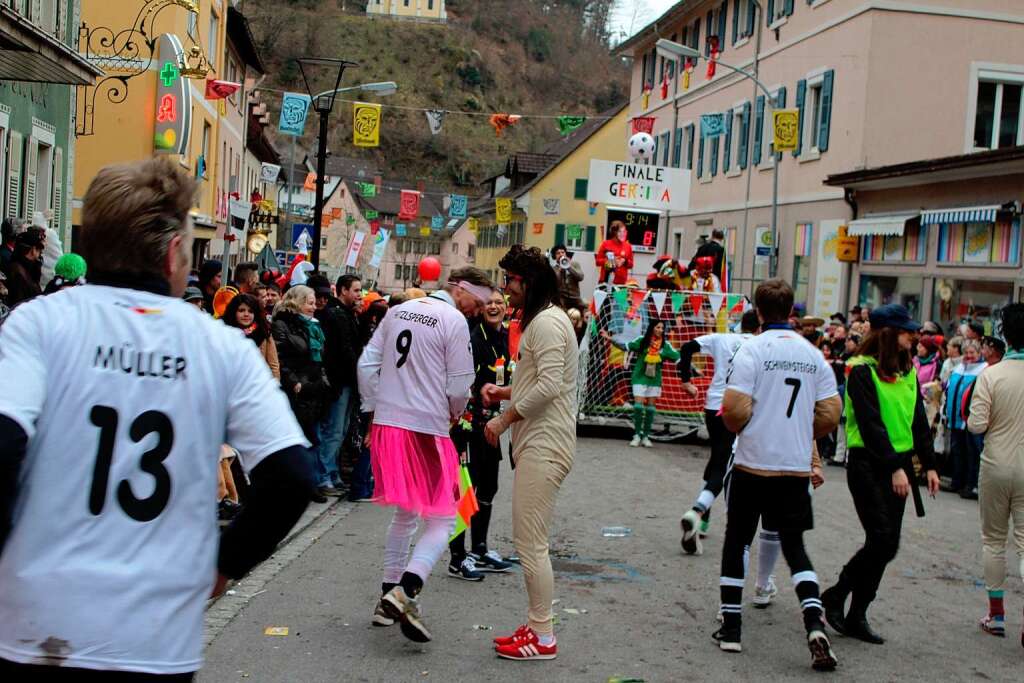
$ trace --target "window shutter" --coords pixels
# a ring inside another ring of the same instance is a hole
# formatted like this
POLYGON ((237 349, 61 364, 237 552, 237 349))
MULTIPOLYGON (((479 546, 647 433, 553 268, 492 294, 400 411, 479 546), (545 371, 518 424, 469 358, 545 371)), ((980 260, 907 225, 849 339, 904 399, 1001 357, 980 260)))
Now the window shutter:
POLYGON ((36 210, 36 193, 38 154, 38 143, 36 139, 30 136, 26 146, 25 173, 25 200, 24 204, 25 210, 25 217, 31 221, 36 210))
POLYGON ((834 70, 830 70, 825 73, 821 93, 821 116, 818 135, 818 149, 822 152, 827 151, 829 146, 830 124, 833 97, 834 75, 834 70))
POLYGON ((586 200, 588 189, 588 178, 578 178, 575 181, 574 198, 586 200))
POLYGON ((733 133, 733 123, 734 115, 732 110, 725 112, 725 131, 723 157, 722 167, 724 172, 729 172, 731 164, 731 153, 733 133))
POLYGON ((654 134, 653 138, 654 142, 654 148, 652 156, 648 163, 652 163, 656 165, 658 160, 659 146, 660 136, 654 134))
POLYGON ((596 247, 596 238, 597 228, 593 225, 589 225, 586 227, 585 246, 585 250, 591 252, 595 251, 596 247))
POLYGON ((8 154, 8 184, 6 189, 7 195, 7 215, 14 217, 21 217, 19 210, 20 206, 23 148, 21 134, 11 130, 9 141, 10 146, 8 154))
POLYGON ((748 37, 753 35, 756 21, 756 6, 751 0, 748 4, 748 11, 745 36, 748 37))
POLYGON ((694 124, 690 124, 686 127, 687 133, 687 159, 686 168, 689 170, 693 168, 694 137, 695 132, 695 128, 694 124))
POLYGON ((700 52, 701 25, 701 20, 699 17, 695 20, 694 27, 693 38, 693 42, 692 47, 700 52))
POLYGON ((739 157, 738 161, 738 165, 741 170, 745 170, 748 165, 748 145, 750 129, 750 125, 751 105, 749 101, 743 104, 741 134, 738 152, 739 157))
POLYGON ((682 152, 682 145, 683 129, 678 127, 675 131, 675 137, 673 153, 672 166, 676 168, 679 168, 681 164, 682 152))
POLYGON ((53 216, 51 224, 60 236, 63 228, 63 192, 64 188, 63 177, 63 149, 55 146, 54 151, 52 183, 53 200, 51 208, 53 216))
POLYGON ((564 224, 556 224, 555 226, 554 245, 565 245, 565 237, 566 229, 564 224))
POLYGON ((718 26, 719 48, 720 52, 724 52, 726 47, 727 23, 728 6, 729 6, 728 0, 725 0, 720 7, 718 18, 718 26))
POLYGON ((755 111, 753 157, 753 165, 757 166, 761 163, 763 141, 764 123, 766 99, 763 95, 756 98, 755 111))
POLYGON ((696 174, 698 178, 701 178, 703 174, 704 150, 705 146, 705 140, 703 136, 701 136, 700 139, 697 160, 697 167, 696 174))
POLYGON ((719 142, 722 136, 714 137, 711 147, 710 174, 713 178, 717 175, 718 169, 718 160, 719 142))
MULTIPOLYGON (((708 39, 713 35, 716 29, 713 24, 714 14, 713 10, 709 10, 706 17, 706 31, 708 39)), ((710 56, 710 40, 705 40, 704 53, 706 56, 710 56)))
POLYGON ((671 143, 671 133, 667 131, 661 135, 662 159, 662 166, 668 166, 669 162, 671 143))
POLYGON ((733 10, 732 33, 732 42, 734 46, 739 41, 739 30, 740 0, 733 0, 733 10))
POLYGON ((766 25, 770 26, 773 22, 775 17, 775 0, 767 0, 766 25))
POLYGON ((784 13, 787 17, 792 15, 794 11, 794 0, 784 0, 784 13))
POLYGON ((806 80, 800 80, 797 85, 796 106, 799 111, 799 126, 797 146, 793 153, 794 158, 801 155, 803 143, 803 136, 805 108, 806 93, 807 85, 806 80))
POLYGON ((649 57, 647 53, 644 53, 642 57, 641 70, 641 93, 647 84, 647 65, 649 57))
POLYGON ((688 45, 689 30, 689 26, 684 26, 682 30, 681 44, 688 45))

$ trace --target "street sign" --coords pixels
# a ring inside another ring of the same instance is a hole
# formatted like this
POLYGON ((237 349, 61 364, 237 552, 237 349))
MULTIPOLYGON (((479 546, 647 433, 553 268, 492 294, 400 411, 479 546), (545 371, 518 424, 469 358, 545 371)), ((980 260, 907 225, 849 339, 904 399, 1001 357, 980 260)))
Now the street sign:
POLYGON ((755 263, 767 263, 771 256, 773 240, 771 227, 759 227, 755 229, 755 263))
POLYGON ((643 209, 684 211, 689 209, 691 171, 651 165, 591 159, 588 181, 587 201, 623 205, 634 208, 643 209))
POLYGON ((159 58, 162 65, 159 71, 156 86, 156 100, 154 112, 154 154, 184 154, 188 148, 192 119, 192 98, 190 81, 186 78, 182 78, 178 66, 184 59, 184 51, 179 39, 172 34, 162 34, 159 38, 159 58))

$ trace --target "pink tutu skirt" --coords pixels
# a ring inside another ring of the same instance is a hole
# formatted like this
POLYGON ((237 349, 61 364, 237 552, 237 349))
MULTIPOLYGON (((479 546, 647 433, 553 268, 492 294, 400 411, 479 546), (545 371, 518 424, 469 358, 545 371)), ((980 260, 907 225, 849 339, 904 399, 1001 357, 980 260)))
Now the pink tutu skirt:
POLYGON ((450 438, 414 432, 401 428, 383 425, 373 425, 370 440, 372 470, 375 481, 374 502, 386 506, 396 506, 422 516, 455 516, 458 498, 459 474, 459 456, 450 438))

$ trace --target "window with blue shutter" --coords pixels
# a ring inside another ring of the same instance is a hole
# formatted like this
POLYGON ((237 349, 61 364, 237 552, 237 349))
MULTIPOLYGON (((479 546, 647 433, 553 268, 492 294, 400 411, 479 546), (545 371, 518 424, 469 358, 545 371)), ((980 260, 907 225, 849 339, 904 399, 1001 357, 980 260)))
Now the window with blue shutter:
POLYGON ((767 0, 766 20, 766 24, 769 26, 772 24, 775 18, 775 0, 767 0))
POLYGON ((691 47, 699 51, 700 50, 701 28, 701 20, 699 17, 695 20, 691 47))
POLYGON ((653 136, 654 144, 654 149, 651 157, 648 161, 648 163, 653 164, 657 164, 658 154, 659 140, 659 136, 655 135, 653 136))
POLYGON ((586 227, 585 240, 585 250, 591 252, 595 251, 596 247, 596 233, 597 227, 593 225, 589 225, 586 227))
POLYGON ((729 2, 725 0, 720 7, 718 15, 718 27, 719 49, 720 52, 724 52, 726 45, 727 18, 729 2))
MULTIPOLYGON (((783 86, 778 89, 776 96, 776 108, 783 109, 787 106, 787 88, 783 86)), ((776 160, 781 162, 782 156, 782 152, 778 152, 776 155, 776 160)))
POLYGON ((732 44, 735 45, 739 40, 740 0, 733 0, 733 10, 732 33, 732 44))
POLYGON ((662 166, 668 166, 669 164, 670 146, 671 148, 670 139, 671 133, 667 131, 661 135, 660 146, 662 153, 662 166))
MULTIPOLYGON (((716 29, 714 25, 714 10, 709 10, 706 17, 707 35, 709 39, 714 34, 716 29)), ((705 41, 704 53, 706 56, 710 56, 710 39, 705 41)))
POLYGON ((705 139, 702 135, 700 138, 697 159, 697 165, 696 174, 698 178, 701 178, 703 174, 704 158, 705 139))
POLYGON ((745 170, 748 165, 748 145, 750 129, 751 107, 750 101, 743 104, 743 110, 741 118, 742 123, 741 128, 738 152, 738 165, 741 170, 745 170))
POLYGON ((784 0, 784 13, 787 17, 792 15, 794 11, 794 0, 784 0))
POLYGON ((554 245, 565 245, 565 235, 566 229, 564 224, 555 224, 554 245))
POLYGON ((575 178, 574 198, 586 200, 588 189, 588 178, 575 178))
POLYGON ((766 99, 763 95, 756 98, 755 109, 753 159, 753 165, 757 166, 761 163, 762 154, 763 136, 765 124, 764 123, 766 99))
POLYGON ((681 164, 682 150, 682 145, 683 129, 678 127, 675 131, 675 137, 673 151, 672 167, 679 168, 681 164))
POLYGON ((718 169, 718 160, 719 144, 722 136, 718 136, 713 139, 710 152, 711 156, 710 163, 710 174, 713 178, 717 175, 718 169))
POLYGON ((799 126, 797 146, 793 153, 794 158, 800 156, 804 140, 802 134, 804 127, 805 105, 807 85, 806 80, 800 80, 797 85, 796 100, 796 106, 799 111, 799 126))
POLYGON ((820 119, 818 133, 818 150, 821 152, 827 151, 829 146, 830 128, 833 95, 834 79, 834 70, 830 70, 825 73, 821 90, 820 119))
POLYGON ((724 174, 730 170, 731 162, 731 155, 733 132, 733 128, 734 112, 730 110, 724 114, 725 118, 725 130, 723 156, 722 166, 724 174))
POLYGON ((745 36, 748 37, 753 35, 755 27, 757 6, 751 1, 748 4, 747 27, 745 32, 745 36))
POLYGON ((695 131, 695 124, 690 124, 686 126, 687 143, 686 162, 686 169, 692 170, 693 166, 694 139, 695 131))

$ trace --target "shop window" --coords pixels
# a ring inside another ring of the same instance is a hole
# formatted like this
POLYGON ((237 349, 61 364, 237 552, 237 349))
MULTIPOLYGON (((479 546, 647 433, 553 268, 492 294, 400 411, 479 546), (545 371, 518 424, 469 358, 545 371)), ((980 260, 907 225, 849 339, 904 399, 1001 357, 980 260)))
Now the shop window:
POLYGON ((978 80, 973 139, 974 149, 993 149, 1011 147, 1024 144, 1024 107, 1021 100, 1024 95, 1024 75, 1014 74, 1006 74, 1001 78, 984 78, 978 80))
POLYGON ((796 230, 794 242, 794 264, 793 268, 794 302, 806 305, 808 300, 810 275, 810 267, 812 250, 813 224, 809 223, 796 224, 796 230))
POLYGON ((876 235, 862 238, 861 249, 861 260, 867 262, 898 262, 923 263, 927 256, 927 226, 922 226, 916 219, 907 223, 902 236, 888 236, 876 235))
POLYGON ((211 10, 209 24, 209 32, 208 41, 209 49, 207 55, 207 59, 211 67, 215 67, 219 42, 219 17, 211 10))
POLYGON ((943 224, 939 225, 938 254, 939 263, 961 263, 1015 266, 1020 263, 1021 241, 1021 224, 1020 217, 1011 220, 1008 215, 994 223, 971 223, 943 224))
POLYGON ((903 276, 899 277, 867 275, 862 275, 860 281, 859 302, 872 308, 891 303, 906 306, 912 319, 921 320, 921 300, 923 292, 923 277, 917 276, 903 276))
POLYGON ((949 331, 951 327, 967 320, 977 320, 983 323, 986 334, 993 334, 994 323, 1003 307, 1012 302, 1014 283, 1006 282, 974 280, 960 280, 939 278, 935 280, 932 319, 938 322, 943 330, 949 331))

